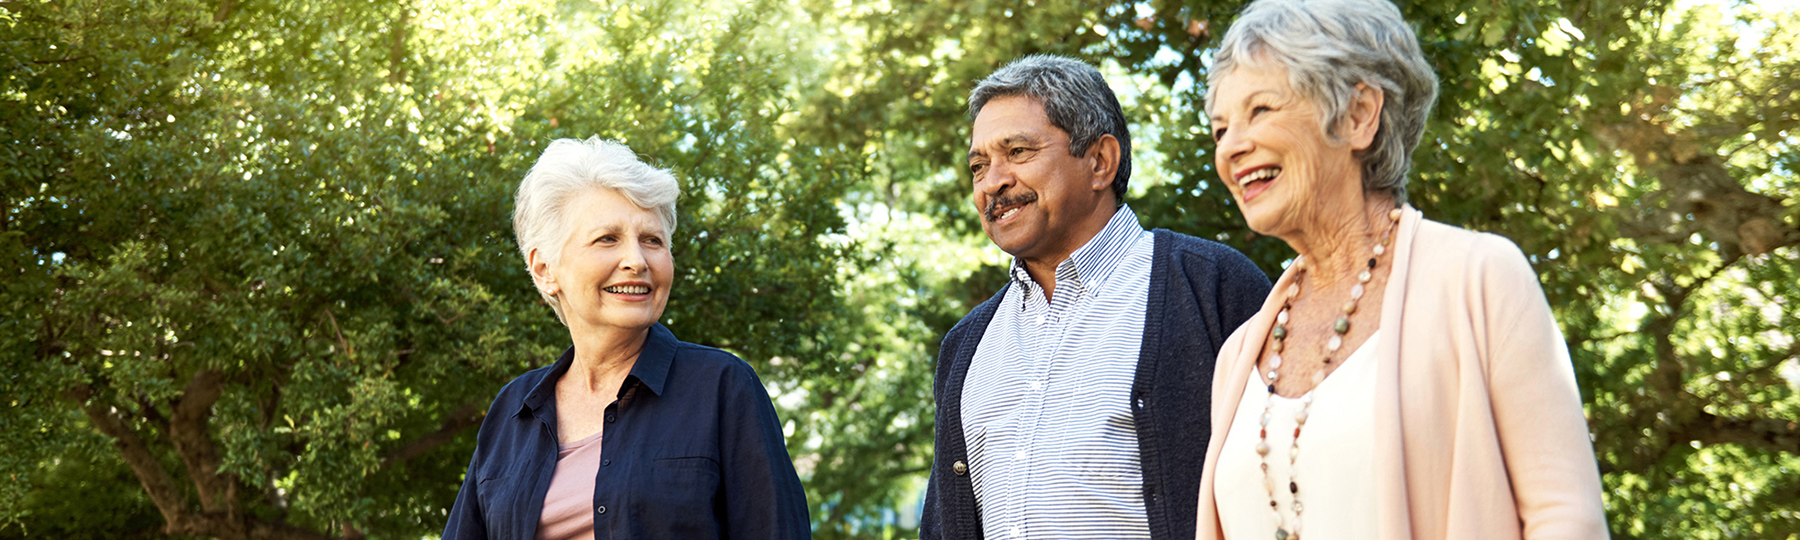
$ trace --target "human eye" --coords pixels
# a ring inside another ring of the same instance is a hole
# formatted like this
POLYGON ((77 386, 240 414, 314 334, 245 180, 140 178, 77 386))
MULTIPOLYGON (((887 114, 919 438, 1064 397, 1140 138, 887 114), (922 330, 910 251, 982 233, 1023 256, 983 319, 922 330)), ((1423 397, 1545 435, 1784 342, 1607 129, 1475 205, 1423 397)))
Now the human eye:
POLYGON ((1266 105, 1258 105, 1253 108, 1251 112, 1251 116, 1254 117, 1264 113, 1274 111, 1273 107, 1266 105))
POLYGON ((979 178, 987 168, 987 163, 983 162, 972 162, 969 166, 969 170, 972 176, 976 178, 979 178))
POLYGON ((643 242, 652 246, 661 247, 665 245, 666 241, 660 236, 651 235, 644 238, 643 242))
POLYGON ((612 244, 618 241, 616 235, 610 234, 604 234, 597 237, 593 242, 595 244, 612 244))
POLYGON ((1222 139, 1225 135, 1228 129, 1224 128, 1217 128, 1213 133, 1213 139, 1216 141, 1222 139))

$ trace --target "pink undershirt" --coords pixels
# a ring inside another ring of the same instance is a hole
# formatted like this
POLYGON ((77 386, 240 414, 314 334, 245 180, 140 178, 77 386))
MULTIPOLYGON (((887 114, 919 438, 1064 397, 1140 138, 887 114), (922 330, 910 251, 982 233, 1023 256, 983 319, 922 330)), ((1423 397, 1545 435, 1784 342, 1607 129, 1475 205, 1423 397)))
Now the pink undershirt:
POLYGON ((601 433, 597 432, 589 437, 559 446, 558 460, 546 495, 536 535, 536 540, 591 540, 595 538, 593 501, 596 477, 601 455, 601 433))

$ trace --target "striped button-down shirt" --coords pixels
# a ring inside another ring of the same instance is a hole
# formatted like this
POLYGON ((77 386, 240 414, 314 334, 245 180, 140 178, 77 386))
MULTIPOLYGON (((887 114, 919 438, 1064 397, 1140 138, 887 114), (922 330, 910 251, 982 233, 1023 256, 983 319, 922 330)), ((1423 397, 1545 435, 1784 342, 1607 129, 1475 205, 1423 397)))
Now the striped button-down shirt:
POLYGON ((1031 538, 1104 539, 1149 538, 1135 425, 1129 400, 1140 350, 1155 237, 1141 227, 1130 208, 1121 206, 1102 231, 1055 268, 1055 288, 1050 301, 1016 259, 1011 269, 1012 283, 977 348, 963 390, 963 420, 973 486, 986 538, 998 540, 1031 538))

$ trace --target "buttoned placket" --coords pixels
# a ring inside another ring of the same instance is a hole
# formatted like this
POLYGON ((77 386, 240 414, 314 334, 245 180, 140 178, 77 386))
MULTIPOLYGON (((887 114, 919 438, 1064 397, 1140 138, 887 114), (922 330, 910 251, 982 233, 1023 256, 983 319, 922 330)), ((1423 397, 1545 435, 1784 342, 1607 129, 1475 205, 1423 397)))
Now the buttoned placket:
MULTIPOLYGON (((617 478, 617 471, 626 469, 612 469, 612 459, 606 457, 606 452, 603 447, 602 452, 601 467, 596 471, 595 490, 593 497, 594 529, 597 537, 606 537, 600 533, 611 529, 609 525, 611 519, 618 519, 618 512, 611 512, 608 503, 618 509, 625 501, 606 500, 604 496, 614 496, 625 491, 621 489, 603 489, 604 483, 602 479, 609 476, 617 478)), ((614 448, 620 448, 618 422, 622 409, 627 407, 635 396, 639 385, 638 381, 628 377, 618 397, 604 409, 603 431, 607 440, 603 442, 614 448)))
MULTIPOLYGON (((1060 330, 1065 320, 1071 320, 1087 293, 1074 263, 1071 258, 1059 264, 1055 275, 1056 293, 1047 303, 1041 290, 1022 268, 1015 268, 1015 277, 1023 288, 1021 298, 1022 322, 1027 325, 1028 342, 1033 348, 1026 354, 1040 361, 1024 363, 1029 366, 1027 378, 1028 404, 1018 419, 1020 436, 1007 467, 1013 477, 1025 479, 1020 485, 1032 485, 1033 471, 1026 464, 1031 452, 1039 446, 1039 433, 1049 391, 1050 376, 1055 367, 1056 354, 1061 350, 1066 333, 1060 330)), ((1024 511, 1019 506, 1023 498, 1009 492, 1005 494, 1007 514, 1018 515, 1024 511)), ((1008 531, 1009 537, 1015 539, 1028 538, 1032 532, 1016 522, 1008 531)))

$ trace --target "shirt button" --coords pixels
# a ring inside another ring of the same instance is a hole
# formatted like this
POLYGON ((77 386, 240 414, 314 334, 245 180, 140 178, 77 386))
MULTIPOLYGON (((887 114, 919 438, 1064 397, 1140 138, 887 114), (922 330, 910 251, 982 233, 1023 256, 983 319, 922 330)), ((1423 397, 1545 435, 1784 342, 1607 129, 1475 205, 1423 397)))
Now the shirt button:
POLYGON ((607 414, 606 421, 610 423, 614 421, 615 420, 615 416, 611 414, 607 414))
POLYGON ((596 507, 596 513, 599 514, 605 514, 607 510, 605 506, 601 505, 596 507))
POLYGON ((602 466, 610 466, 610 460, 608 459, 603 459, 602 462, 602 466))
POLYGON ((964 461, 958 460, 953 465, 952 469, 956 475, 967 475, 968 468, 964 461))
POLYGON ((1137 408, 1141 409, 1145 407, 1145 400, 1142 398, 1138 398, 1136 401, 1137 408))
POLYGON ((1044 315, 1040 315, 1036 317, 1036 324, 1042 325, 1047 321, 1044 315))
POLYGON ((1028 385, 1031 391, 1041 391, 1043 387, 1043 383, 1036 381, 1029 381, 1028 385))
POLYGON ((1027 457, 1027 452, 1023 450, 1019 450, 1014 454, 1013 458, 1018 461, 1024 461, 1027 457))

